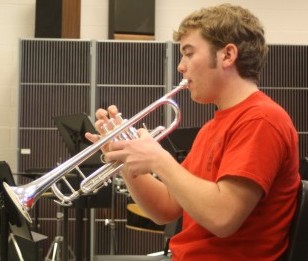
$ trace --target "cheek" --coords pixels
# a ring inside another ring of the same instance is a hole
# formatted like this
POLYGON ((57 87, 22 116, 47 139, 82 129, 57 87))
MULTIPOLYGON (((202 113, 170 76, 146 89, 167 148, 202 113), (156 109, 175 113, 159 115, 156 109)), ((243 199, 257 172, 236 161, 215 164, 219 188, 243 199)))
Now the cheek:
POLYGON ((209 73, 205 74, 204 72, 203 77, 202 77, 198 80, 200 80, 197 85, 197 88, 195 93, 192 93, 192 96, 191 96, 193 100, 199 103, 209 103, 214 102, 215 98, 217 94, 217 86, 214 79, 213 78, 209 73))

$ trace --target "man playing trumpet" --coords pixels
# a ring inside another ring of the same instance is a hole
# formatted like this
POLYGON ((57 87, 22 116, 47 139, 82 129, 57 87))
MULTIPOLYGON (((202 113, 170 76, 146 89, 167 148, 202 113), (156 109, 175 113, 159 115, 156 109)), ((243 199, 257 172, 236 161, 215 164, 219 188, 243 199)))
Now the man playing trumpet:
MULTIPOLYGON (((173 38, 179 42, 182 56, 178 69, 188 81, 188 87, 193 101, 204 104, 213 103, 218 108, 212 120, 204 124, 196 138, 190 152, 181 165, 143 129, 139 130, 140 139, 111 142, 105 149, 105 161, 123 161, 121 174, 131 195, 135 201, 152 220, 159 224, 165 224, 183 216, 182 231, 171 239, 172 260, 212 260, 216 261, 235 260, 273 261, 279 259, 287 249, 289 228, 296 208, 297 193, 300 182, 298 171, 298 140, 297 133, 289 116, 283 109, 258 89, 260 73, 265 61, 268 49, 264 37, 264 31, 258 19, 246 9, 228 4, 202 9, 193 13, 184 19, 173 38), (158 179, 148 173, 156 173, 158 179)), ((110 106, 107 111, 99 108, 97 115, 96 129, 104 134, 100 126, 118 113, 117 106, 110 106)), ((86 137, 94 143, 98 136, 87 133, 86 137)))

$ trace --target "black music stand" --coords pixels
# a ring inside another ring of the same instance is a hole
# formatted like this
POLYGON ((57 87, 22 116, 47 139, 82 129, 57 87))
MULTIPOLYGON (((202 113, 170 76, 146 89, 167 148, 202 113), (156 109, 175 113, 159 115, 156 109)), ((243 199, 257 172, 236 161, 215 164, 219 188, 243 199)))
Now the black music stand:
MULTIPOLYGON (((88 116, 84 113, 78 113, 80 114, 67 115, 54 117, 54 121, 57 127, 70 154, 70 155, 74 156, 75 155, 87 147, 92 144, 92 143, 85 138, 85 133, 88 132, 93 133, 97 133, 95 129, 88 116)), ((83 163, 82 166, 89 167, 94 165, 95 166, 101 164, 100 155, 102 153, 98 152, 83 163)))
MULTIPOLYGON (((0 161, 0 196, 1 204, 0 208, 1 214, 1 260, 9 260, 9 246, 8 241, 11 230, 12 236, 10 239, 12 239, 16 249, 18 255, 20 250, 18 244, 23 245, 28 249, 23 252, 24 260, 39 260, 38 253, 36 243, 48 238, 45 236, 31 231, 28 223, 25 218, 21 215, 15 205, 11 200, 11 198, 7 195, 3 186, 3 182, 5 182, 11 186, 15 186, 15 182, 12 175, 9 165, 4 161, 0 161), (33 251, 30 250, 32 247, 33 251)), ((17 260, 14 256, 12 260, 17 260)))
POLYGON ((199 127, 195 127, 193 128, 179 128, 174 131, 161 141, 160 143, 165 150, 166 150, 180 163, 183 161, 189 152, 191 148, 193 142, 197 134, 200 129, 199 127))

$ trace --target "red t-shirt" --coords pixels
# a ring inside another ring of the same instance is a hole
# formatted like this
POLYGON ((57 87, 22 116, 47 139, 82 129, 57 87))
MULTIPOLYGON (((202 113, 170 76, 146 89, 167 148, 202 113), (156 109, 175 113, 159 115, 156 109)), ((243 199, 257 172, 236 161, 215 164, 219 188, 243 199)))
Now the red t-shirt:
POLYGON ((181 232, 173 237, 170 244, 173 261, 199 261, 203 260, 210 261, 271 261, 278 260, 287 247, 289 226, 296 208, 297 193, 300 182, 298 171, 299 158, 298 151, 298 138, 297 133, 289 116, 282 108, 259 90, 250 96, 242 102, 229 109, 215 112, 214 118, 203 126, 196 138, 189 154, 182 164, 193 174, 203 179, 216 182, 226 176, 236 176, 248 178, 259 185, 264 191, 264 195, 256 207, 238 231, 226 238, 218 238, 199 225, 184 211, 183 216, 183 227, 181 232))

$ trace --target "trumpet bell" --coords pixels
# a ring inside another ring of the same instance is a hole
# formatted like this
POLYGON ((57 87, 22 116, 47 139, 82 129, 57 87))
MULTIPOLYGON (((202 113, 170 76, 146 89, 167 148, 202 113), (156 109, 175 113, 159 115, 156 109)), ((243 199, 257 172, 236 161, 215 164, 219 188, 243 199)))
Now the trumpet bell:
POLYGON ((6 191, 6 192, 13 202, 19 211, 25 218, 29 223, 32 223, 32 220, 28 212, 31 208, 32 206, 35 202, 35 200, 33 196, 30 196, 25 199, 25 198, 21 196, 25 194, 19 192, 23 191, 25 190, 21 187, 18 187, 10 186, 5 182, 3 182, 3 185, 6 191))

